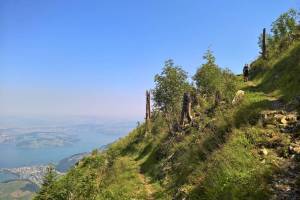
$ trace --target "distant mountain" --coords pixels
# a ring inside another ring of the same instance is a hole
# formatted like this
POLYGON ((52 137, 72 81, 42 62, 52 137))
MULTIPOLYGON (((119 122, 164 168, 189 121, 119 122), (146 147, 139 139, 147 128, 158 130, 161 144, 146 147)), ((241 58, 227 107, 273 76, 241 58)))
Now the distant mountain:
MULTIPOLYGON (((86 156, 91 154, 89 153, 91 152, 82 152, 84 153, 80 153, 72 155, 61 160, 60 160, 56 166, 56 170, 63 173, 66 172, 80 160, 86 156)), ((104 150, 108 148, 110 144, 106 144, 108 145, 104 145, 97 149, 100 151, 104 150)))
POLYGON ((80 160, 84 157, 90 154, 91 153, 84 152, 86 153, 81 153, 75 154, 69 157, 63 159, 59 161, 59 162, 56 166, 56 170, 58 170, 60 172, 66 172, 80 160))
POLYGON ((13 181, 9 181, 0 183, 0 199, 11 200, 19 199, 26 200, 32 199, 34 195, 38 190, 39 189, 37 185, 28 180, 11 180, 13 181))

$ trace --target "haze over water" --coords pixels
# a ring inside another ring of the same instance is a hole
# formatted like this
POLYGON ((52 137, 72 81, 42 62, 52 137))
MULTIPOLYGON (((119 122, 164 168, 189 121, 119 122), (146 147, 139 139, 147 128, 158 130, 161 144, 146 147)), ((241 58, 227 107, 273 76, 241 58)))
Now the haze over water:
POLYGON ((125 120, 113 121, 105 121, 102 123, 89 122, 74 124, 67 124, 64 126, 60 123, 56 126, 45 126, 45 124, 40 128, 36 128, 36 126, 23 128, 16 127, 12 128, 0 128, 0 140, 2 136, 2 142, 0 142, 0 168, 8 168, 43 164, 56 163, 62 159, 78 153, 90 152, 94 149, 99 148, 110 143, 127 134, 136 125, 136 121, 125 120), (9 136, 7 140, 3 141, 4 136, 9 136))

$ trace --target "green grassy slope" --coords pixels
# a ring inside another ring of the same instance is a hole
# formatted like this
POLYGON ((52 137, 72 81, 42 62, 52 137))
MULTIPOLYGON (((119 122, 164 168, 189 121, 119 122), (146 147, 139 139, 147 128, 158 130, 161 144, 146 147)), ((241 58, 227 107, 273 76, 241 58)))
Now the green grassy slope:
POLYGON ((297 96, 300 96, 300 51, 300 43, 295 43, 286 51, 282 55, 275 57, 268 61, 264 61, 261 59, 259 59, 253 63, 253 67, 255 72, 255 81, 259 84, 258 87, 262 92, 273 95, 278 97, 282 97, 284 100, 288 101, 292 99, 297 96))
MULTIPOLYGON (((154 113, 151 132, 146 132, 144 125, 137 127, 126 137, 112 144, 108 150, 102 153, 95 152, 89 157, 85 158, 65 176, 57 180, 48 191, 52 199, 186 199, 269 199, 273 195, 272 186, 272 181, 274 174, 279 173, 288 153, 288 147, 292 138, 287 134, 283 134, 275 127, 264 127, 260 122, 260 113, 265 110, 273 109, 274 102, 281 100, 286 104, 293 101, 296 96, 300 95, 300 44, 296 44, 280 56, 266 61, 259 59, 252 64, 252 81, 247 83, 241 83, 240 89, 246 92, 243 102, 237 106, 226 104, 220 106, 212 113, 204 114, 210 106, 205 104, 193 108, 193 112, 200 112, 200 116, 194 118, 198 126, 188 126, 181 132, 170 133, 160 113, 154 113), (261 153, 266 147, 268 153, 261 153)), ((299 109, 298 104, 293 109, 299 109)))

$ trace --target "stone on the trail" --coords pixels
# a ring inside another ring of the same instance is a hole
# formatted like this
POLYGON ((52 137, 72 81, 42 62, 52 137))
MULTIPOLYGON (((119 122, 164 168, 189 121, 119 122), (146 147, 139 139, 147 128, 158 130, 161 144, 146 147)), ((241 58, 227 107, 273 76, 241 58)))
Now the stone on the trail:
POLYGON ((278 113, 274 111, 263 111, 261 114, 261 118, 264 125, 276 125, 278 120, 279 122, 281 118, 280 117, 280 113, 278 113))
POLYGON ((293 154, 297 154, 300 155, 300 144, 296 143, 292 143, 289 147, 289 151, 293 154))
POLYGON ((286 120, 286 117, 282 117, 284 118, 281 118, 280 123, 281 121, 281 124, 285 125, 289 122, 286 120))
POLYGON ((243 100, 245 93, 243 90, 238 90, 235 95, 234 99, 232 101, 232 105, 237 105, 238 104, 243 100))
POLYGON ((296 146, 298 147, 294 147, 293 149, 296 154, 300 154, 300 146, 296 146))
POLYGON ((263 111, 261 114, 261 119, 264 126, 266 127, 275 125, 277 127, 284 133, 292 133, 299 129, 300 127, 300 122, 299 117, 297 112, 288 112, 281 110, 274 110, 272 111, 263 111))
POLYGON ((262 155, 266 155, 264 156, 268 155, 268 150, 265 148, 264 148, 260 150, 260 154, 262 155))
POLYGON ((297 119, 298 117, 296 113, 291 113, 293 114, 288 114, 286 117, 286 121, 291 124, 292 123, 297 123, 297 119))
POLYGON ((275 114, 274 117, 278 123, 279 122, 284 123, 285 121, 285 115, 278 113, 280 114, 275 114))
POLYGON ((262 151, 263 153, 263 155, 268 155, 268 153, 267 149, 264 148, 262 151))

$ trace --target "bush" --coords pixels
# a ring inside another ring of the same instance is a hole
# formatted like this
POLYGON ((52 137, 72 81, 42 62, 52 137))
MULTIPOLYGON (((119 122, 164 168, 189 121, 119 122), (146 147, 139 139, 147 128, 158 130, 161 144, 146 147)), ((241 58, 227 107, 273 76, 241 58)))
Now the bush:
POLYGON ((215 92, 220 92, 222 98, 227 101, 231 101, 237 89, 237 79, 235 75, 228 69, 223 70, 216 65, 215 60, 215 58, 210 50, 208 50, 203 57, 206 61, 206 63, 201 66, 197 71, 193 78, 196 83, 197 88, 201 91, 200 92, 204 93, 210 96, 210 95, 214 95, 217 93, 215 92))
POLYGON ((174 66, 173 60, 169 60, 165 62, 165 65, 161 74, 157 74, 155 77, 155 87, 153 91, 154 106, 163 112, 167 121, 170 127, 177 120, 180 112, 181 106, 181 100, 184 93, 185 92, 189 91, 191 87, 188 82, 187 77, 188 79, 187 73, 182 68, 178 66, 174 66))

